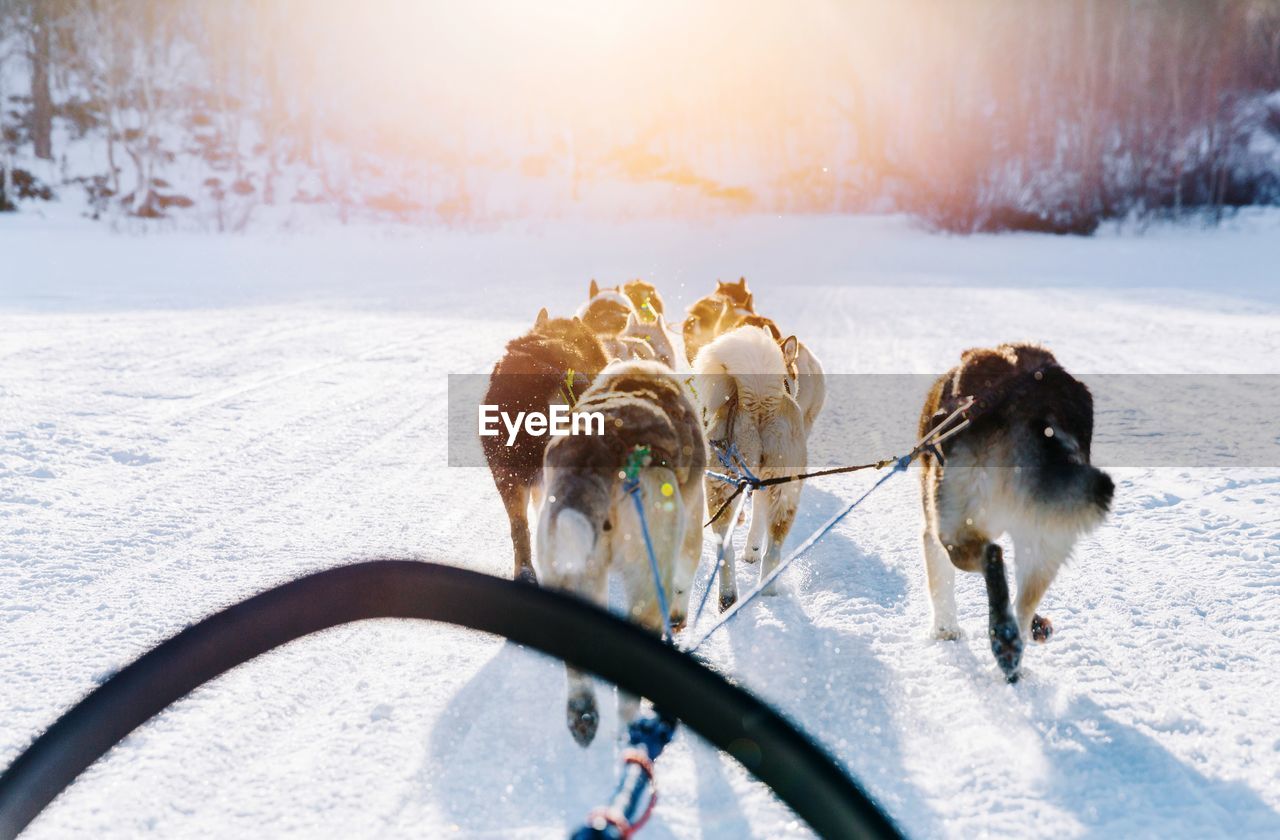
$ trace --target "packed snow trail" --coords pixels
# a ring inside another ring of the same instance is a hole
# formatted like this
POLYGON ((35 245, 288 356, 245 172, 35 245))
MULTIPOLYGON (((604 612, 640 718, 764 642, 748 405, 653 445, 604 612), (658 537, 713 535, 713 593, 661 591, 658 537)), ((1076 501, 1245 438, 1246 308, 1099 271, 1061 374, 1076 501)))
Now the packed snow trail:
MULTIPOLYGON (((0 222, 0 583, 0 762, 7 764, 35 735, 113 670, 213 610, 308 571, 373 556, 420 555, 504 576, 511 568, 506 518, 485 469, 446 467, 446 374, 487 372, 507 339, 529 326, 539 306, 571 312, 589 280, 646 275, 677 313, 720 277, 747 274, 760 309, 814 348, 829 372, 941 372, 967 347, 1023 338, 1046 342, 1068 369, 1080 372, 1280 372, 1280 296, 1258 267, 1280 264, 1275 217, 1232 231, 1157 230, 1142 238, 932 237, 895 220, 744 220, 692 235, 683 225, 391 236, 365 230, 278 239, 110 235, 88 224, 0 222)), ((961 575, 957 595, 965 640, 929 641, 915 472, 891 480, 785 574, 780 597, 761 600, 705 645, 711 661, 794 718, 849 767, 911 836, 1276 836, 1280 820, 1280 468, 1117 468, 1116 510, 1051 587, 1044 606, 1057 634, 1027 652, 1022 683, 1004 685, 987 650, 981 580, 961 575)), ((339 628, 290 645, 213 681, 140 730, 87 773, 34 824, 29 836, 367 835, 557 837, 608 794, 615 767, 613 703, 602 702, 602 737, 583 752, 563 728, 563 667, 499 640, 443 626, 387 621, 339 628)), ((806 830, 735 762, 681 732, 658 764, 661 799, 644 837, 804 836, 806 830)), ((808 482, 788 550, 878 477, 858 473, 808 482)), ((861 434, 840 416, 822 415, 829 434, 861 434)))

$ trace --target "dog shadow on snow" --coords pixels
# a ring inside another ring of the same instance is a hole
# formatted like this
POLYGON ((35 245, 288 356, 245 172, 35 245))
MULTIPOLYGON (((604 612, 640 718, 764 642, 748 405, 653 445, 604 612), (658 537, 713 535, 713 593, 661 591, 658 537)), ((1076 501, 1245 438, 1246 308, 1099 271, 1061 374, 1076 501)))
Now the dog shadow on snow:
POLYGON ((1053 702, 1033 694, 1031 724, 1041 735, 1041 746, 1053 770, 1047 797, 1075 815, 1090 836, 1280 837, 1280 814, 1245 783, 1208 777, 1172 753, 1152 736, 1129 724, 1116 720, 1090 697, 1074 697, 1063 710, 1053 711, 1053 702))
MULTIPOLYGON (((506 641, 451 700, 429 735, 426 753, 414 783, 415 795, 425 794, 465 836, 504 836, 561 830, 604 803, 611 793, 618 767, 617 717, 612 686, 596 683, 601 720, 596 740, 585 751, 573 742, 564 724, 565 684, 564 663, 506 641)), ((663 760, 670 766, 682 738, 687 743, 695 790, 663 793, 670 802, 696 795, 697 823, 711 836, 751 837, 754 831, 724 764, 732 760, 684 729, 659 764, 659 785, 663 785, 663 760)), ((836 497, 807 489, 796 533, 808 533, 842 505, 836 497)), ((864 707, 879 693, 865 687, 882 681, 859 666, 859 679, 841 680, 843 704, 852 697, 864 707)), ((779 655, 791 657, 797 633, 814 634, 800 616, 787 619, 793 636, 780 642, 779 655)), ((678 835, 664 823, 660 809, 645 826, 645 835, 657 840, 678 835)), ((885 573, 879 583, 892 599, 900 598, 906 584, 885 573)), ((823 541, 847 554, 843 539, 831 534, 823 541)), ((862 660, 851 644, 841 638, 836 644, 862 660)), ((844 706, 829 719, 840 721, 849 708, 844 706)), ((703 579, 711 570, 705 559, 698 576, 703 579)), ((755 569, 739 563, 740 570, 750 577, 755 569)), ((902 806, 917 808, 919 803, 909 802, 902 806)))
MULTIPOLYGON (((736 673, 758 676, 761 693, 786 711, 840 759, 911 836, 936 836, 946 832, 920 791, 902 788, 909 775, 901 764, 901 746, 894 733, 895 680, 866 644, 875 632, 856 635, 820 626, 801 609, 800 602, 830 606, 850 604, 842 619, 874 627, 875 611, 895 609, 909 595, 904 575, 833 531, 810 551, 811 576, 764 603, 771 616, 755 621, 755 627, 727 628, 736 673), (849 720, 859 720, 862 731, 876 734, 846 748, 835 734, 847 729, 849 720), (811 662, 802 675, 786 669, 786 662, 811 662)), ((953 666, 969 674, 993 715, 993 724, 1010 729, 1027 726, 1051 769, 1046 779, 1045 799, 1074 814, 1090 836, 1280 836, 1280 813, 1244 782, 1210 778, 1172 753, 1153 736, 1114 718, 1088 696, 1075 696, 1062 708, 1059 682, 1031 670, 1029 679, 1014 688, 997 679, 989 661, 974 655, 967 645, 944 649, 953 666), (1015 691, 1027 705, 1004 696, 1015 691)), ((806 491, 787 551, 844 506, 843 500, 810 487, 806 491)), ((755 570, 739 564, 739 583, 741 592, 750 590, 755 570)))
MULTIPOLYGON (((784 712, 849 770, 889 815, 913 835, 936 836, 944 833, 942 824, 922 793, 909 782, 911 774, 902 762, 903 748, 893 710, 902 691, 893 672, 884 666, 871 645, 878 614, 899 611, 909 592, 903 573, 833 529, 800 560, 801 577, 793 570, 783 577, 777 597, 757 599, 746 616, 719 632, 727 634, 733 673, 748 688, 784 712), (807 614, 803 605, 808 603, 816 614, 807 614), (848 736, 852 724, 861 734, 848 736), (870 629, 852 633, 850 627, 870 629)), ((796 521, 784 550, 784 556, 847 504, 843 499, 810 485, 804 489, 796 521)), ((742 595, 754 588, 759 568, 738 562, 739 590, 742 595)))
POLYGON ((417 785, 465 836, 519 836, 521 832, 556 831, 605 802, 611 791, 616 768, 614 732, 616 717, 612 694, 603 684, 596 687, 602 719, 596 741, 585 751, 574 743, 565 726, 566 681, 563 662, 508 641, 500 645, 495 653, 452 699, 431 732, 417 785))
MULTIPOLYGON (((574 744, 564 725, 564 663, 506 642, 453 698, 433 729, 415 784, 417 795, 425 794, 464 836, 523 836, 564 830, 609 798, 618 772, 617 720, 612 685, 595 684, 602 719, 594 743, 586 750, 574 744)), ((911 814, 912 830, 939 834, 926 803, 903 785, 905 776, 892 718, 892 677, 859 637, 831 627, 816 627, 788 591, 765 602, 771 617, 744 634, 732 624, 726 630, 733 655, 733 674, 752 690, 760 680, 761 695, 782 710, 860 776, 891 814, 911 814), (840 742, 852 719, 876 736, 859 740, 858 749, 840 742), (781 680, 769 677, 777 664, 786 666, 781 680), (811 663, 798 673, 795 663, 811 663)), ((694 794, 698 823, 708 836, 752 836, 754 829, 726 763, 733 760, 684 729, 658 765, 659 786, 663 786, 663 760, 683 779, 691 770, 690 791, 673 791, 669 780, 663 798, 673 802, 694 794), (681 739, 688 739, 685 758, 675 757, 681 739)), ((906 581, 899 571, 862 552, 840 534, 831 533, 814 548, 809 561, 823 572, 812 577, 812 585, 831 592, 832 601, 861 604, 875 611, 894 606, 906 597, 906 581)), ((788 550, 845 505, 839 497, 807 487, 788 550)), ((664 823, 660 809, 644 829, 657 840, 678 834, 664 823)), ((739 561, 740 592, 748 592, 759 569, 739 561)), ((697 578, 702 581, 711 569, 705 557, 697 578)))
MULTIPOLYGON (((424 759, 412 785, 411 798, 429 798, 464 837, 525 837, 562 836, 593 809, 607 803, 618 775, 620 751, 614 687, 598 680, 595 686, 602 720, 595 741, 585 750, 574 743, 565 725, 566 682, 563 663, 511 642, 500 644, 496 653, 451 700, 430 734, 424 759)), ((658 764, 658 778, 665 799, 677 802, 689 793, 673 791, 671 775, 664 776, 663 766, 671 768, 682 738, 689 740, 693 769, 697 774, 698 822, 704 829, 715 828, 714 836, 748 837, 753 833, 712 747, 683 729, 658 764)), ((644 837, 666 840, 681 834, 665 824, 660 810, 645 824, 644 837)))

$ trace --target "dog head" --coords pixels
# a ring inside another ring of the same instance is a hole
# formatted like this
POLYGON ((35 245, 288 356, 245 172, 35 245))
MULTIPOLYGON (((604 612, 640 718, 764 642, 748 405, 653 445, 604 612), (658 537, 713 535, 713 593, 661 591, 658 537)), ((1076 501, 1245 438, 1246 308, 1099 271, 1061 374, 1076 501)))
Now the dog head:
POLYGON ((745 310, 749 312, 754 312, 753 301, 753 296, 749 291, 744 277, 733 283, 717 281, 716 295, 725 299, 736 308, 745 310))
POLYGON ((688 360, 691 362, 701 348, 729 329, 736 325, 735 311, 725 299, 715 295, 710 295, 695 302, 688 310, 687 316, 682 326, 682 333, 688 360))
POLYGON ((550 318, 546 307, 539 310, 532 332, 533 335, 559 342, 573 349, 578 353, 594 355, 600 352, 600 338, 577 316, 566 318, 550 318))
POLYGON ((601 289, 594 279, 590 283, 588 300, 579 308, 576 314, 584 323, 598 335, 605 337, 617 336, 625 326, 628 315, 634 311, 629 298, 620 291, 618 287, 601 289))
POLYGON ((639 318, 634 313, 629 316, 623 331, 619 334, 622 338, 642 340, 651 348, 654 358, 675 371, 681 363, 681 349, 677 348, 677 340, 667 327, 664 316, 658 314, 655 320, 645 321, 639 318))
POLYGON ((628 298, 634 309, 640 315, 642 320, 651 320, 663 314, 664 310, 663 302, 655 287, 648 282, 638 279, 633 279, 624 284, 621 289, 622 293, 628 298))

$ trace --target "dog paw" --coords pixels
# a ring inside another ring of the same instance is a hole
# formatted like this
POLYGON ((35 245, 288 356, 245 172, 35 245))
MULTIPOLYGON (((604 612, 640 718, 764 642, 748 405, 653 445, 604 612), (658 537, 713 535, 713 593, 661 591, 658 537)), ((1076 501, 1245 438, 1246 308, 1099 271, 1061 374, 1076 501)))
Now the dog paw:
POLYGON ((678 633, 685 629, 687 620, 687 616, 681 613, 673 613, 668 617, 668 621, 672 634, 678 633))
POLYGON ((580 696, 570 698, 567 705, 567 724, 574 741, 580 746, 584 748, 591 744, 596 734, 599 723, 599 716, 594 696, 580 696))
POLYGON ((536 585, 538 582, 536 574, 533 568, 531 566, 518 569, 513 577, 516 582, 525 583, 536 585))
POLYGON ((1031 633, 1032 639, 1038 643, 1046 643, 1053 634, 1053 626, 1050 620, 1037 614, 1033 618, 1031 625, 1031 633))
POLYGON ((748 545, 745 550, 743 557, 744 562, 750 565, 754 565, 758 563, 763 553, 763 546, 754 546, 748 545))
POLYGON ((963 638, 963 633, 958 627, 947 625, 936 624, 932 626, 930 633, 932 638, 936 640, 947 641, 956 641, 963 638))
POLYGON ((737 591, 727 592, 719 592, 718 602, 720 611, 723 612, 732 607, 737 601, 737 591))
POLYGON ((989 631, 992 651, 998 665, 1009 683, 1016 683, 1019 677, 1018 671, 1023 650, 1023 645, 1016 622, 1009 618, 992 624, 989 631))

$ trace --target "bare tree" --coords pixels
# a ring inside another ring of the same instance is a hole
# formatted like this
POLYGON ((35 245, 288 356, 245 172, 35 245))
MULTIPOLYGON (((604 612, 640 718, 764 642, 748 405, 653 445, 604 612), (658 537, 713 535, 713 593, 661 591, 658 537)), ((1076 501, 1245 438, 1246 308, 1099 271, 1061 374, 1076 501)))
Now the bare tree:
POLYGON ((39 0, 33 0, 31 4, 29 37, 31 42, 29 52, 31 68, 30 77, 32 102, 30 120, 30 129, 34 155, 38 158, 52 160, 52 127, 53 105, 50 87, 52 3, 39 0))
POLYGON ((117 197, 121 190, 116 150, 122 150, 132 163, 135 177, 134 189, 122 198, 127 213, 152 217, 159 214, 155 184, 165 154, 161 141, 161 126, 172 123, 174 99, 182 94, 172 83, 179 78, 189 49, 180 36, 186 4, 173 0, 84 0, 83 13, 77 16, 77 40, 84 83, 101 104, 105 126, 110 186, 117 197))
POLYGON ((0 0, 0 152, 4 153, 0 161, 0 211, 10 209, 13 194, 14 140, 7 122, 9 93, 6 87, 6 68, 10 60, 18 55, 18 49, 14 41, 8 34, 12 31, 14 22, 17 17, 16 3, 12 0, 0 0))

